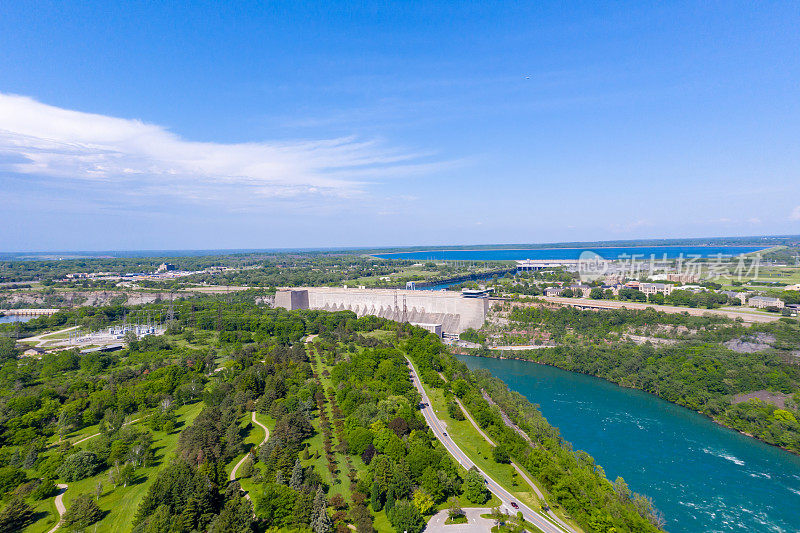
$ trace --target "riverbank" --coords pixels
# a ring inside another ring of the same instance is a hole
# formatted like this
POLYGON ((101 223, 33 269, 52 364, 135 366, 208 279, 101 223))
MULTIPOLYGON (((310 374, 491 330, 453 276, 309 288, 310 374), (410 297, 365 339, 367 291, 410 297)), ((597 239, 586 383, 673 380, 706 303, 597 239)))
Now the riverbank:
MULTIPOLYGON (((607 382, 626 389, 637 390, 704 416, 716 424, 763 443, 790 453, 796 456, 800 456, 800 452, 774 442, 770 442, 754 434, 735 427, 723 420, 705 411, 698 409, 694 409, 687 405, 677 402, 633 384, 626 383, 593 373, 568 368, 564 365, 527 358, 520 355, 515 356, 507 355, 493 355, 482 350, 466 350, 466 355, 477 357, 504 360, 513 360, 527 362, 559 369, 562 370, 601 379, 607 382)), ((533 355, 539 350, 517 350, 533 355)))
POLYGON ((795 512, 800 501, 800 458, 716 424, 708 417, 635 388, 621 387, 605 379, 597 379, 590 374, 568 371, 552 365, 530 363, 526 360, 460 356, 460 360, 474 372, 485 371, 506 383, 510 389, 536 405, 549 424, 559 429, 560 436, 571 444, 577 456, 585 452, 592 456, 611 481, 621 476, 630 489, 652 497, 655 507, 662 511, 667 522, 665 529, 671 533, 693 533, 699 531, 800 531, 800 516, 795 512))

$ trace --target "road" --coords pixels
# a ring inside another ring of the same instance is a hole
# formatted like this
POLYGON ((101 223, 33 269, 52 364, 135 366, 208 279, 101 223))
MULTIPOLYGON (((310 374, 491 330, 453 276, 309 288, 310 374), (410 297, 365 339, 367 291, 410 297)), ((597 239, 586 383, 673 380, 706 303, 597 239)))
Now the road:
POLYGON ((413 363, 407 358, 411 371, 412 382, 421 395, 424 406, 421 410, 426 421, 436 437, 464 469, 476 468, 485 479, 487 488, 501 500, 503 508, 510 514, 515 515, 517 511, 521 512, 524 518, 545 533, 564 533, 565 530, 551 522, 539 513, 522 503, 518 502, 516 497, 501 486, 474 464, 445 431, 442 423, 435 414, 430 400, 421 383, 413 363), (518 509, 511 507, 511 502, 517 503, 518 509))
POLYGON ((67 484, 58 484, 57 487, 59 491, 55 498, 55 502, 56 508, 59 514, 59 520, 55 526, 50 530, 46 533, 52 533, 59 529, 62 523, 63 517, 66 511, 66 509, 63 503, 63 496, 68 486, 67 484))
MULTIPOLYGON (((484 439, 493 447, 496 445, 488 435, 483 431, 472 417, 458 397, 453 397, 468 420, 484 439)), ((538 487, 516 462, 510 460, 510 464, 532 489, 539 499, 544 502, 545 500, 544 496, 538 487)), ((564 522, 551 510, 546 512, 550 518, 560 524, 562 528, 571 533, 577 533, 564 522)), ((510 420, 505 423, 509 424, 510 420)), ((514 427, 512 424, 510 427, 514 427)))
POLYGON ((761 314, 754 309, 750 312, 746 310, 694 308, 625 301, 605 300, 597 300, 582 298, 572 298, 540 296, 542 300, 553 303, 578 307, 602 309, 617 309, 622 308, 642 310, 649 307, 659 311, 671 313, 685 313, 695 316, 701 316, 707 313, 724 316, 730 318, 740 318, 747 323, 761 323, 777 321, 781 318, 780 314, 761 314))
POLYGON ((19 342, 29 343, 32 342, 36 342, 36 347, 41 347, 50 341, 55 339, 45 339, 42 337, 47 337, 52 335, 56 335, 78 329, 80 326, 74 326, 52 332, 48 332, 42 333, 38 335, 26 338, 19 339, 19 342))

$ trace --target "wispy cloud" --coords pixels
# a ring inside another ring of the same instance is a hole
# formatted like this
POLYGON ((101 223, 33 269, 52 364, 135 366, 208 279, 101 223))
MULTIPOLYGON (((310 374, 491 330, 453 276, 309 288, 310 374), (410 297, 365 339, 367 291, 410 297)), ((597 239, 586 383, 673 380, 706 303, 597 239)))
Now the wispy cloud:
POLYGON ((139 121, 75 111, 47 105, 25 96, 0 94, 0 172, 48 180, 55 183, 87 184, 105 191, 113 189, 127 198, 165 197, 193 202, 210 203, 233 209, 258 205, 268 200, 316 196, 350 197, 363 194, 371 183, 429 171, 442 165, 442 161, 431 161, 430 154, 412 153, 388 146, 381 142, 347 137, 323 140, 276 142, 259 142, 228 144, 186 140, 160 126, 139 121))
POLYGON ((800 221, 800 205, 798 205, 798 206, 794 208, 790 215, 790 220, 793 220, 800 221))

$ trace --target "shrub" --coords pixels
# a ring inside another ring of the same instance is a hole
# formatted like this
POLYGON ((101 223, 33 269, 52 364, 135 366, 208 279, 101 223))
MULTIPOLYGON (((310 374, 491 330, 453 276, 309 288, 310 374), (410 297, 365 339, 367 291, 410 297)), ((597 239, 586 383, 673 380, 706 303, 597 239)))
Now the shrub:
POLYGON ((86 451, 78 451, 65 459, 58 471, 61 478, 68 482, 77 481, 91 476, 95 474, 99 465, 96 454, 86 451))
POLYGON ((87 494, 80 494, 75 498, 67 511, 63 516, 64 523, 74 529, 80 530, 85 528, 98 521, 102 518, 102 512, 95 502, 92 497, 87 494))

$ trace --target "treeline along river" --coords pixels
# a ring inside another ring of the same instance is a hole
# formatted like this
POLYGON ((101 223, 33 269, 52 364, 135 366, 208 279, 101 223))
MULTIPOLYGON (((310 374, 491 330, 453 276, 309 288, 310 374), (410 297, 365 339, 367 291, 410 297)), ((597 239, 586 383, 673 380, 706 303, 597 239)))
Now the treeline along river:
POLYGON ((671 258, 696 256, 705 257, 718 257, 720 253, 724 257, 732 257, 760 250, 764 247, 742 246, 655 246, 653 247, 608 247, 584 248, 517 249, 469 250, 432 250, 376 254, 376 257, 388 259, 423 260, 462 260, 485 261, 538 259, 547 260, 578 260, 583 250, 591 250, 604 259, 615 260, 621 258, 629 258, 636 255, 637 260, 647 260, 652 256, 659 260, 664 257, 671 258))
POLYGON ((706 417, 638 390, 626 389, 600 379, 526 361, 459 356, 472 369, 485 368, 537 405, 551 424, 559 428, 563 437, 594 457, 611 481, 621 475, 633 490, 650 496, 666 518, 666 530, 671 533, 730 532, 800 532, 800 457, 717 425, 706 417))

